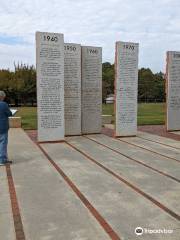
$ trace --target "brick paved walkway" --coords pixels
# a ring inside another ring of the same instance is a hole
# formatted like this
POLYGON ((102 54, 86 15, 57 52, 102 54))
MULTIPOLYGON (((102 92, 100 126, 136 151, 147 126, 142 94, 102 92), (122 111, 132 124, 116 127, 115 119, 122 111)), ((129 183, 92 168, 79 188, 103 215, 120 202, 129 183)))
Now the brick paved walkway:
MULTIPOLYGON (((0 226, 0 235, 3 240, 44 240, 48 239, 55 240, 104 240, 109 239, 116 240, 120 239, 134 240, 138 239, 149 240, 179 240, 180 232, 180 207, 179 203, 180 193, 180 142, 175 140, 154 135, 143 132, 139 132, 137 137, 117 139, 101 134, 75 137, 67 137, 64 143, 45 143, 38 145, 36 131, 30 131, 26 133, 20 129, 14 129, 10 131, 9 156, 13 161, 13 165, 0 168, 0 213, 1 217, 0 226), (169 230, 169 233, 146 233, 147 229, 169 230), (142 227, 145 233, 140 237, 135 234, 135 227, 142 227)), ((110 136, 111 130, 106 130, 110 136)))

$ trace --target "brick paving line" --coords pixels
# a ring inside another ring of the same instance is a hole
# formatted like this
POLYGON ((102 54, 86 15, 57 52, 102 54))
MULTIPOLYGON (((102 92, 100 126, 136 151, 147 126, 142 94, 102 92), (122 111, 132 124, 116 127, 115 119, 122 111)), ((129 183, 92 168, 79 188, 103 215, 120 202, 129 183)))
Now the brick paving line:
MULTIPOLYGON (((71 144, 67 142, 66 142, 67 144, 79 152, 83 155, 88 159, 90 160, 105 170, 118 179, 126 184, 131 188, 149 200, 166 212, 178 220, 180 220, 180 216, 172 211, 162 204, 156 200, 154 199, 150 196, 139 189, 135 186, 124 179, 122 178, 118 175, 95 160, 89 156, 85 153, 75 147, 71 144)), ((32 141, 33 140, 38 145, 36 141, 32 138, 31 134, 28 134, 32 141)), ((119 140, 118 138, 115 139, 119 140)))
POLYGON ((178 141, 180 141, 180 135, 175 134, 175 131, 174 133, 167 131, 165 125, 146 125, 144 126, 138 126, 138 130, 143 132, 148 133, 159 136, 171 139, 178 141))
POLYGON ((175 149, 180 150, 180 148, 169 145, 161 142, 149 139, 145 138, 146 137, 136 136, 139 138, 152 142, 157 143, 161 145, 162 145, 175 149))
POLYGON ((168 159, 170 159, 179 163, 180 163, 180 160, 174 159, 176 158, 170 157, 168 156, 157 152, 146 148, 133 143, 130 143, 124 140, 123 138, 123 141, 121 137, 121 139, 119 138, 115 138, 120 141, 128 144, 134 146, 145 150, 156 154, 164 157, 168 159))
MULTIPOLYGON (((180 160, 178 160, 172 157, 169 157, 165 155, 159 153, 148 149, 144 147, 131 143, 124 141, 126 140, 121 140, 125 138, 123 136, 121 139, 118 137, 114 137, 114 130, 107 128, 102 128, 102 134, 106 135, 107 136, 112 137, 119 140, 120 141, 122 141, 132 145, 146 150, 154 153, 159 155, 173 160, 178 162, 179 164, 180 160)), ((171 133, 166 133, 165 131, 165 135, 155 134, 154 132, 150 132, 146 131, 141 128, 138 129, 141 131, 147 133, 153 134, 159 136, 164 137, 178 141, 179 139, 178 140, 168 135, 171 133)), ((168 147, 172 147, 173 146, 167 145, 168 147)), ((143 137, 136 136, 136 137, 143 138, 143 137)), ((180 134, 178 137, 180 138, 180 134)), ((151 140, 147 139, 145 140, 149 140, 149 141, 151 140)), ((160 145, 160 142, 156 142, 159 143, 160 145)), ((164 143, 163 145, 165 145, 164 143)))
MULTIPOLYGON (((143 132, 152 134, 158 136, 164 137, 170 139, 177 140, 175 141, 180 141, 180 135, 175 134, 175 132, 173 133, 167 132, 165 128, 163 127, 165 126, 159 125, 161 126, 157 125, 146 125, 144 126, 138 126, 138 131, 142 131, 143 132)), ((101 133, 108 136, 113 137, 114 137, 115 133, 115 131, 116 130, 105 127, 103 127, 101 133)))
MULTIPOLYGON (((120 236, 116 233, 108 223, 100 214, 96 209, 88 200, 82 193, 78 188, 72 181, 64 172, 52 159, 44 149, 36 141, 36 144, 46 157, 53 166, 71 188, 85 206, 90 212, 97 221, 102 227, 112 240, 121 240, 120 236)), ((53 143, 52 141, 51 143, 53 143)))
POLYGON ((97 141, 86 136, 82 136, 100 145, 109 149, 114 152, 119 154, 129 159, 130 160, 135 162, 148 168, 154 171, 159 173, 160 174, 169 178, 179 183, 180 183, 180 180, 179 179, 172 176, 168 174, 166 174, 166 173, 155 168, 150 166, 149 165, 144 163, 141 161, 128 156, 129 155, 124 154, 119 151, 112 148, 104 144, 97 141))
POLYGON ((20 212, 17 196, 14 183, 12 174, 10 165, 8 163, 6 166, 6 171, 8 182, 10 197, 12 210, 13 216, 14 225, 16 237, 16 240, 25 240, 25 236, 24 232, 23 225, 20 212))
POLYGON ((123 178, 119 175, 114 172, 110 169, 103 165, 83 151, 79 149, 70 143, 68 142, 66 142, 66 144, 83 155, 90 161, 94 163, 100 167, 113 176, 120 181, 124 183, 129 187, 139 194, 147 199, 157 206, 162 210, 163 210, 167 213, 173 217, 177 220, 180 221, 180 215, 179 215, 152 197, 148 194, 144 192, 139 188, 130 182, 123 178))

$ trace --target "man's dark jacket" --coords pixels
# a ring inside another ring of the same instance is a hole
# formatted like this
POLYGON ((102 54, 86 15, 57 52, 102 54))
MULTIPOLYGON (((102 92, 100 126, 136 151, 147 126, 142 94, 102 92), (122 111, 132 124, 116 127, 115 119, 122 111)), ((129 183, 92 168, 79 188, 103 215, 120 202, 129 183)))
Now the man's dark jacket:
POLYGON ((9 122, 8 117, 12 116, 12 114, 8 106, 8 104, 2 101, 0 101, 0 134, 4 134, 4 133, 8 132, 9 126, 9 122))

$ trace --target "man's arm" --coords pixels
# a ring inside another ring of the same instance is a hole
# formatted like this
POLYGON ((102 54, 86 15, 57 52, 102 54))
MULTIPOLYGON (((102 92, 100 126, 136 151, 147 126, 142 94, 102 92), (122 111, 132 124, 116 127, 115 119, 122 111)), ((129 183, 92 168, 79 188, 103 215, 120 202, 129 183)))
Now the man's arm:
POLYGON ((5 105, 5 113, 8 117, 12 116, 12 112, 11 112, 7 103, 5 105))

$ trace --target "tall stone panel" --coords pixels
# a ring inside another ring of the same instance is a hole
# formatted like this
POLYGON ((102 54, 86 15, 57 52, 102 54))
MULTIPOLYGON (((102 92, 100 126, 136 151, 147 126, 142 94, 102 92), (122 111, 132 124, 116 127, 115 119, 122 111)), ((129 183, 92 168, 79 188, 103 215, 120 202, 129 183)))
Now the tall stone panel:
POLYGON ((166 126, 168 131, 179 130, 180 130, 180 52, 173 51, 169 51, 168 53, 167 51, 167 58, 166 77, 166 90, 167 96, 166 101, 167 111, 166 126))
POLYGON ((137 100, 138 78, 138 59, 139 45, 138 43, 124 42, 116 42, 115 66, 115 116, 116 114, 115 123, 115 134, 118 138, 118 136, 132 136, 136 135, 137 131, 137 100))
POLYGON ((64 139, 64 39, 63 34, 42 32, 36 32, 36 56, 37 78, 37 92, 38 114, 38 141, 56 141, 64 139))
POLYGON ((81 133, 81 45, 78 44, 66 43, 64 45, 64 79, 65 101, 65 135, 80 135, 81 133))
POLYGON ((102 48, 98 47, 84 46, 82 48, 82 134, 101 133, 102 119, 102 65, 102 48))

